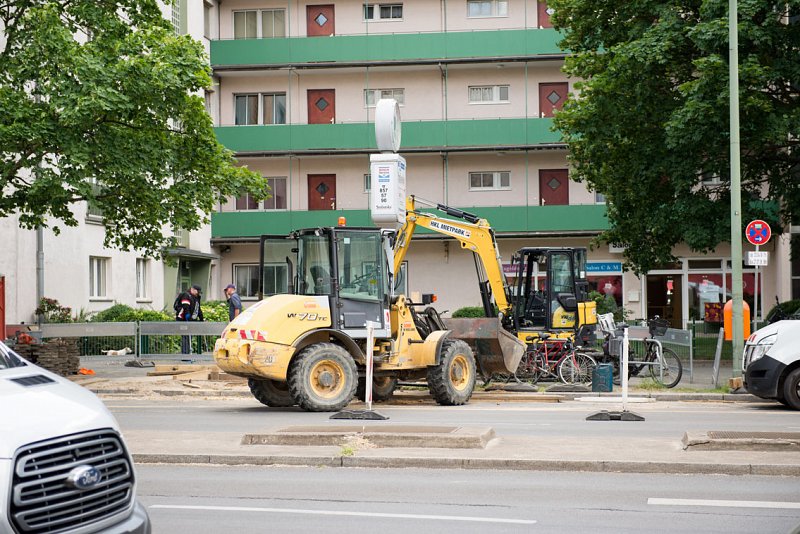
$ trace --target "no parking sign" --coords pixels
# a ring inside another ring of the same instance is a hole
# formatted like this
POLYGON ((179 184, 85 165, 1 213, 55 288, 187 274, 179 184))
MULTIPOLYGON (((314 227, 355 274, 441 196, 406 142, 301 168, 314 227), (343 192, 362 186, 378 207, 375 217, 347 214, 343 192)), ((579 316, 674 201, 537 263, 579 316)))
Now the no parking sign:
POLYGON ((758 246, 766 244, 771 237, 771 228, 764 220, 754 220, 747 225, 745 232, 745 236, 749 243, 758 246))

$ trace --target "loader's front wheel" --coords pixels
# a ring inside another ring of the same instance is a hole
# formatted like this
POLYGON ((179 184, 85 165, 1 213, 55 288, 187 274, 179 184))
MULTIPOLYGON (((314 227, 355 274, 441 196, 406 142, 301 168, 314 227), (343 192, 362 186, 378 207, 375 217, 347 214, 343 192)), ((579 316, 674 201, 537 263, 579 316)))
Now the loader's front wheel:
MULTIPOLYGON (((383 402, 389 400, 392 396, 397 384, 397 378, 386 376, 380 377, 373 377, 372 396, 374 402, 383 402)), ((357 398, 362 401, 366 401, 366 378, 361 377, 359 380, 356 395, 357 398)))
POLYGON ((357 367, 352 357, 343 347, 330 343, 319 343, 306 347, 297 357, 289 369, 288 383, 293 401, 307 411, 338 411, 351 402, 355 394, 358 380, 357 367))
POLYGON ((462 405, 469 401, 474 389, 476 380, 476 364, 472 349, 462 340, 445 340, 442 345, 439 365, 429 368, 427 376, 428 386, 432 396, 440 405, 462 405))
POLYGON ((268 379, 262 379, 248 378, 248 385, 251 392, 256 399, 264 405, 272 407, 291 407, 295 404, 286 382, 281 382, 268 379))

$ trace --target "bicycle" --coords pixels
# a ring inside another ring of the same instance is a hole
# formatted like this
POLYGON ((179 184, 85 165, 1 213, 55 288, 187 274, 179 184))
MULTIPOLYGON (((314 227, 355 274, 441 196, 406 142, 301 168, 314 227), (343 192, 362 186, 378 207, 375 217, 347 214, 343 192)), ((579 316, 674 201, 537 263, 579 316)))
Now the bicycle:
POLYGON ((591 383, 593 369, 597 366, 595 360, 590 356, 575 349, 571 339, 548 339, 552 336, 547 333, 543 333, 531 344, 523 357, 513 378, 519 381, 523 380, 535 385, 541 378, 551 378, 559 380, 565 384, 591 383))
POLYGON ((672 349, 663 347, 660 341, 655 337, 665 335, 670 323, 656 315, 647 321, 650 337, 643 340, 646 346, 644 357, 640 360, 629 362, 629 376, 637 376, 645 367, 649 367, 650 378, 668 388, 676 387, 682 376, 682 364, 678 356, 672 349))

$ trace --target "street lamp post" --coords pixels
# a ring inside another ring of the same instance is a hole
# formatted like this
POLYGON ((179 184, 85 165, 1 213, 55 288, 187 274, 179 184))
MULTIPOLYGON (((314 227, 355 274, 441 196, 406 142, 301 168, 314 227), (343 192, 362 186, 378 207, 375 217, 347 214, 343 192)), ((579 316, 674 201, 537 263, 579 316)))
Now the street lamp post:
POLYGON ((738 43, 737 0, 729 0, 729 82, 730 104, 730 149, 731 197, 731 252, 732 274, 732 294, 733 302, 732 317, 733 377, 742 376, 741 360, 743 349, 743 292, 742 269, 742 234, 740 154, 739 109, 738 58, 738 43))

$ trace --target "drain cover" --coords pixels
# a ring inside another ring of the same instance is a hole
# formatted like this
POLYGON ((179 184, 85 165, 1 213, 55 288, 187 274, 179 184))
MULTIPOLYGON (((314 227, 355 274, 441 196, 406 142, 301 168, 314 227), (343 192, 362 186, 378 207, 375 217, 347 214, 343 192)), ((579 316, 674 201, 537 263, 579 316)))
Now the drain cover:
POLYGON ((707 433, 709 438, 714 439, 775 439, 796 440, 800 440, 800 432, 753 432, 731 431, 710 431, 707 433))

